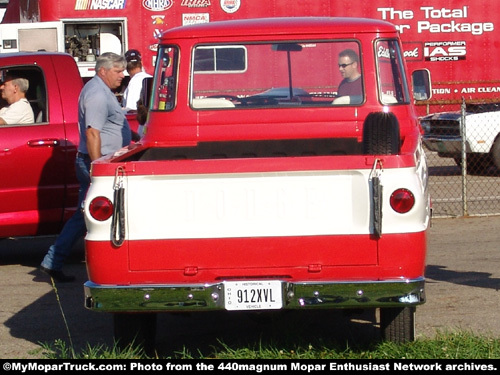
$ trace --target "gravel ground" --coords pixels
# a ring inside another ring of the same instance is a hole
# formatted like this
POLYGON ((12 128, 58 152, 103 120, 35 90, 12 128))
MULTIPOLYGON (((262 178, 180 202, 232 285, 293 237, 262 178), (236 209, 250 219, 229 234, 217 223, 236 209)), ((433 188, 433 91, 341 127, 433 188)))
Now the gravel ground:
MULTIPOLYGON (((87 311, 83 306, 83 283, 87 279, 82 244, 76 248, 64 271, 76 275, 76 282, 56 285, 55 290, 49 279, 36 268, 54 237, 25 239, 0 239, 0 299, 2 303, 0 314, 0 358, 39 358, 43 356, 41 343, 53 344, 55 340, 62 339, 78 351, 87 346, 112 345, 112 319, 109 314, 87 311)), ((435 219, 429 232, 427 266, 427 303, 417 308, 416 328, 417 338, 432 337, 439 331, 468 330, 480 335, 500 337, 500 322, 497 317, 500 306, 500 216, 451 219, 435 219)), ((195 356, 199 349, 204 350, 220 346, 219 340, 231 346, 257 345, 262 342, 273 342, 278 337, 293 341, 298 339, 319 346, 325 337, 358 342, 375 338, 378 334, 374 317, 367 313, 356 316, 347 316, 341 312, 314 312, 306 317, 299 313, 288 314, 265 324, 242 314, 220 312, 214 313, 186 315, 162 314, 159 319, 158 346, 162 353, 174 353, 185 348, 195 356)))

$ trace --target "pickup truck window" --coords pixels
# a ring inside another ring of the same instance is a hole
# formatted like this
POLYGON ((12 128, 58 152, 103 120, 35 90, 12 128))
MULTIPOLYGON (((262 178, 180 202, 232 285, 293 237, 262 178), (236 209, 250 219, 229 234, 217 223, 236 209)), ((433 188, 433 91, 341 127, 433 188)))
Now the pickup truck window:
MULTIPOLYGON (((15 67, 3 67, 0 70, 0 77, 4 77, 10 75, 18 77, 25 78, 29 81, 29 88, 26 97, 32 107, 34 113, 35 123, 47 122, 47 100, 45 80, 42 70, 36 66, 17 66, 15 67)), ((0 108, 7 104, 1 99, 0 108)))
POLYGON ((264 43, 251 43, 230 47, 235 51, 245 51, 247 57, 243 60, 243 53, 226 53, 225 57, 235 60, 231 63, 223 62, 227 66, 238 67, 246 60, 246 68, 239 71, 233 69, 213 71, 217 74, 208 74, 196 68, 201 65, 198 59, 204 57, 205 51, 218 50, 223 46, 211 45, 201 45, 196 47, 192 57, 192 84, 191 107, 195 109, 266 107, 313 106, 326 106, 359 103, 363 102, 362 77, 359 85, 360 91, 349 99, 341 101, 334 101, 338 96, 337 90, 343 78, 341 71, 355 69, 362 75, 359 47, 357 41, 307 41, 309 42, 291 43, 270 42, 264 43), (346 50, 354 51, 358 60, 355 64, 346 64, 340 68, 339 63, 339 54, 346 50))
POLYGON ((207 74, 214 73, 223 72, 227 73, 232 72, 245 72, 247 64, 247 54, 245 48, 237 46, 210 46, 208 47, 201 47, 196 49, 194 60, 194 70, 198 73, 202 72, 207 74))
POLYGON ((219 45, 197 45, 192 55, 191 70, 191 107, 195 109, 233 109, 255 107, 274 108, 294 106, 324 106, 358 104, 364 101, 361 55, 358 42, 352 40, 344 41, 311 41, 296 43, 267 42, 263 43, 250 43, 229 46, 219 45), (343 71, 357 71, 359 89, 353 96, 337 100, 339 84, 344 78, 343 71), (339 64, 339 54, 346 50, 352 50, 358 61, 349 60, 349 64, 339 64))
POLYGON ((176 99, 177 81, 178 48, 175 46, 163 46, 158 53, 157 64, 156 66, 157 72, 154 84, 155 94, 153 97, 153 109, 165 111, 172 110, 175 106, 176 99))
POLYGON ((376 44, 376 52, 379 82, 379 96, 382 104, 396 104, 409 103, 409 93, 407 84, 406 84, 402 53, 396 40, 379 40, 376 44))

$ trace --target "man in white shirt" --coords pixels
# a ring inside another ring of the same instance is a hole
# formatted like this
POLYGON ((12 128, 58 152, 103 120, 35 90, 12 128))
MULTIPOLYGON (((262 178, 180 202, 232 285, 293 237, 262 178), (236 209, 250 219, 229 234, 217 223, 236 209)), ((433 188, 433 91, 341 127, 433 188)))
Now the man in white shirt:
POLYGON ((21 124, 27 124, 34 123, 34 115, 32 107, 26 98, 26 93, 29 87, 29 81, 24 78, 19 78, 12 76, 7 76, 0 84, 1 97, 9 104, 1 109, 0 110, 0 125, 21 124))
POLYGON ((151 75, 145 72, 143 68, 142 61, 140 53, 136 50, 128 50, 125 55, 127 62, 127 71, 130 77, 130 80, 128 85, 124 92, 122 106, 129 110, 137 110, 137 102, 140 98, 140 95, 142 87, 142 83, 143 79, 147 77, 151 77, 151 75))
MULTIPOLYGON (((138 50, 132 49, 125 53, 125 57, 127 61, 127 71, 130 77, 129 83, 123 94, 122 106, 128 111, 132 110, 137 111, 137 103, 140 98, 142 87, 142 82, 144 78, 152 76, 145 72, 143 68, 141 55, 138 50)), ((143 124, 140 124, 137 132, 141 137, 143 134, 143 124)))

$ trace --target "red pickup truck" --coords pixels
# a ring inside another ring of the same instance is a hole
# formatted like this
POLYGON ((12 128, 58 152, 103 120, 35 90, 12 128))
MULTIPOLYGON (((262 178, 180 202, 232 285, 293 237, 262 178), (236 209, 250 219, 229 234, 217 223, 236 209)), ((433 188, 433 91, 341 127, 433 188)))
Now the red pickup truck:
MULTIPOLYGON (((19 125, 0 125, 0 209, 0 238, 56 234, 61 230, 64 223, 76 209, 79 185, 76 178, 74 165, 79 138, 78 125, 78 99, 83 83, 76 63, 73 57, 66 53, 32 52, 0 54, 0 79, 9 74, 28 79, 30 84, 27 96, 35 114, 35 123, 19 125)), ((133 130, 137 130, 138 125, 135 113, 130 113, 126 115, 133 130)), ((8 103, 0 103, 2 107, 8 103)))
MULTIPOLYGON (((123 341, 139 337, 149 345, 154 338, 155 313, 221 310, 256 312, 292 309, 380 309, 381 336, 392 341, 413 340, 415 306, 424 303, 426 236, 430 218, 427 164, 400 40, 393 24, 369 19, 296 17, 215 22, 169 29, 160 39, 145 136, 138 144, 92 163, 92 183, 85 202, 87 229, 86 252, 89 281, 85 283, 85 304, 89 309, 114 313, 115 337, 123 341), (357 70, 359 92, 338 96, 342 76, 357 70)), ((415 72, 414 79, 429 89, 427 72, 415 72)))
POLYGON ((0 55, 0 76, 11 74, 29 79, 30 85, 27 97, 35 113, 35 123, 26 125, 0 125, 0 214, 0 237, 41 235, 58 233, 64 222, 75 211, 79 185, 75 175, 74 161, 79 138, 77 122, 78 118, 77 106, 79 94, 83 85, 76 63, 69 54, 38 52, 34 53, 16 53, 0 55))

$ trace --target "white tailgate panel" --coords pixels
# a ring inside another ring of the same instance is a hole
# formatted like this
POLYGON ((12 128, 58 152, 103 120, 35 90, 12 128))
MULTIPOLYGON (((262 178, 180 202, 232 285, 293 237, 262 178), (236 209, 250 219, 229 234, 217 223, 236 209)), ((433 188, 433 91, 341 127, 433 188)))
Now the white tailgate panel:
POLYGON ((126 182, 127 232, 129 240, 159 238, 164 239, 281 236, 297 236, 368 233, 369 229, 369 198, 367 176, 352 173, 317 172, 245 174, 191 175, 135 177, 128 177, 126 182))

